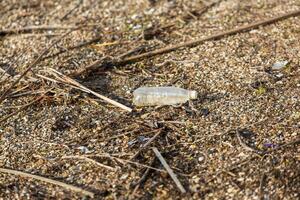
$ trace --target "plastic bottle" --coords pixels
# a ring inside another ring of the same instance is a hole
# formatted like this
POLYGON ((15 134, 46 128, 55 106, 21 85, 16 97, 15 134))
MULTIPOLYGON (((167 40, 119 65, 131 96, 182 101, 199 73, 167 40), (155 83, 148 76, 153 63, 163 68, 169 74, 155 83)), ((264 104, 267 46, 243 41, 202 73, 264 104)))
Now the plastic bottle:
POLYGON ((197 92, 175 87, 143 87, 136 89, 133 93, 134 97, 133 99, 133 103, 137 106, 144 106, 163 105, 171 105, 183 103, 191 99, 196 99, 197 97, 197 92))

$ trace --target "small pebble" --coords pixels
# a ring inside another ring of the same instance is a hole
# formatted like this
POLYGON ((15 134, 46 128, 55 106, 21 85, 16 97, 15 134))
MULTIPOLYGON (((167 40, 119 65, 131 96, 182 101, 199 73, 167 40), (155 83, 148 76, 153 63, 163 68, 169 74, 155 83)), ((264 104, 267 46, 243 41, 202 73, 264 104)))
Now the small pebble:
POLYGON ((289 62, 287 61, 278 61, 274 63, 272 67, 272 70, 280 70, 286 66, 289 62))
POLYGON ((84 146, 81 146, 76 149, 79 149, 82 153, 86 153, 90 152, 88 148, 84 146))
POLYGON ((204 157, 202 156, 201 155, 198 159, 199 163, 200 162, 204 161, 204 157))

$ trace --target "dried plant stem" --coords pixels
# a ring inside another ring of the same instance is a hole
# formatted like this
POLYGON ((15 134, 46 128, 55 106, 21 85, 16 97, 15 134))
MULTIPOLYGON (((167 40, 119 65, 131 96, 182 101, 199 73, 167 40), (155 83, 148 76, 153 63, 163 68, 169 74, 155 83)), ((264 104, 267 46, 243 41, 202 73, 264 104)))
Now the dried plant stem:
POLYGON ((138 151, 139 152, 137 152, 132 156, 130 160, 136 159, 135 158, 139 155, 140 155, 141 152, 146 148, 160 135, 162 131, 162 129, 159 129, 157 133, 144 144, 138 151))
POLYGON ((7 120, 11 117, 15 115, 24 110, 35 103, 39 101, 43 98, 43 95, 41 96, 35 100, 30 102, 30 103, 23 105, 21 108, 14 112, 10 114, 9 114, 5 117, 1 119, 0 118, 0 123, 2 123, 7 120))
POLYGON ((90 93, 107 102, 113 105, 123 109, 131 113, 132 109, 120 103, 110 99, 91 90, 79 83, 73 79, 53 69, 49 69, 58 79, 59 77, 57 75, 61 76, 60 81, 65 82, 65 83, 70 85, 75 86, 88 93, 90 93))
POLYGON ((112 167, 105 165, 94 160, 86 157, 84 156, 63 156, 62 159, 78 159, 85 160, 85 161, 93 163, 101 167, 112 171, 116 171, 116 169, 112 167))
POLYGON ((275 152, 281 149, 285 148, 289 146, 295 145, 299 145, 300 143, 300 137, 290 142, 288 142, 277 147, 268 151, 264 152, 264 154, 267 154, 275 152))
POLYGON ((98 41, 102 38, 102 36, 98 36, 96 37, 91 39, 87 41, 83 41, 75 45, 70 47, 66 47, 66 49, 64 49, 58 52, 45 57, 42 59, 44 60, 55 57, 70 50, 71 50, 83 47, 89 45, 98 41))
POLYGON ((167 173, 167 171, 160 169, 147 165, 136 162, 129 160, 120 158, 107 154, 89 154, 91 155, 86 155, 84 156, 91 157, 105 157, 109 158, 113 160, 116 160, 122 163, 127 163, 142 167, 144 167, 148 169, 150 169, 161 172, 166 173, 167 173))
POLYGON ((167 53, 178 49, 183 47, 187 47, 199 45, 205 41, 217 39, 221 38, 225 36, 231 35, 245 31, 247 31, 257 27, 262 26, 273 23, 280 20, 295 16, 300 15, 300 10, 297 10, 292 12, 278 16, 263 20, 247 25, 242 26, 222 32, 214 34, 213 35, 198 39, 190 41, 164 48, 163 48, 135 56, 129 57, 120 62, 129 63, 141 59, 154 56, 160 54, 167 53))
POLYGON ((78 187, 74 186, 58 181, 47 178, 40 176, 27 173, 15 170, 3 168, 0 168, 0 172, 5 173, 11 174, 28 178, 30 178, 34 179, 48 183, 60 186, 65 188, 66 189, 71 190, 75 192, 78 192, 91 197, 93 198, 94 197, 94 193, 87 191, 78 187))
POLYGON ((239 142, 242 147, 248 151, 254 152, 255 153, 259 155, 261 155, 263 152, 255 148, 253 148, 245 144, 242 139, 238 131, 236 131, 236 134, 239 142))
MULTIPOLYGON (((135 199, 135 195, 137 191, 143 183, 145 183, 147 179, 147 176, 148 178, 151 171, 151 169, 149 168, 147 168, 142 176, 139 180, 139 181, 134 184, 135 186, 135 187, 132 193, 129 198, 130 199, 135 199)), ((152 159, 150 166, 153 166, 155 162, 156 158, 155 160, 155 156, 154 159, 152 159)))
POLYGON ((48 47, 42 51, 38 57, 34 60, 32 64, 30 64, 24 72, 16 79, 6 91, 4 91, 0 98, 0 104, 2 103, 12 89, 27 73, 41 61, 43 57, 49 50, 51 48, 57 44, 59 42, 65 37, 69 34, 75 30, 71 30, 69 31, 60 37, 56 40, 48 47))
POLYGON ((180 191, 182 192, 180 193, 186 193, 186 191, 179 180, 178 179, 176 175, 173 171, 169 166, 161 154, 156 147, 153 147, 152 149, 154 152, 156 156, 160 161, 161 163, 167 171, 168 173, 171 177, 180 191))
POLYGON ((132 63, 143 59, 152 57, 157 55, 171 52, 176 50, 180 48, 187 47, 196 46, 206 41, 212 40, 219 39, 223 37, 251 30, 260 26, 264 26, 284 19, 300 15, 300 10, 296 10, 282 15, 273 17, 268 19, 259 21, 254 23, 242 26, 218 33, 202 38, 185 42, 167 47, 162 48, 152 51, 122 59, 121 60, 117 59, 110 62, 103 62, 103 60, 98 60, 87 66, 76 71, 71 74, 74 76, 79 76, 85 73, 87 73, 97 69, 100 67, 115 66, 120 66, 126 64, 132 63))
POLYGON ((71 13, 75 10, 82 4, 83 0, 79 0, 77 4, 70 10, 66 13, 65 13, 61 19, 62 20, 66 19, 71 13))
POLYGON ((39 30, 37 31, 50 30, 68 30, 73 29, 73 30, 78 28, 78 26, 71 26, 53 25, 41 25, 39 26, 30 26, 18 28, 8 29, 4 29, 0 30, 0 35, 3 34, 23 33, 26 32, 34 31, 39 30))

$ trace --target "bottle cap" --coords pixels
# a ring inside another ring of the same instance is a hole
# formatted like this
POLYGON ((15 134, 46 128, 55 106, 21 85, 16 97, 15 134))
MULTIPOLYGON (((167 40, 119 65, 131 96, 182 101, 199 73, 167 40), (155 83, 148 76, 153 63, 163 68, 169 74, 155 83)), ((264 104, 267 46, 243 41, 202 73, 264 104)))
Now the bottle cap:
POLYGON ((197 99, 198 94, 197 91, 190 91, 190 95, 189 93, 190 99, 197 99))

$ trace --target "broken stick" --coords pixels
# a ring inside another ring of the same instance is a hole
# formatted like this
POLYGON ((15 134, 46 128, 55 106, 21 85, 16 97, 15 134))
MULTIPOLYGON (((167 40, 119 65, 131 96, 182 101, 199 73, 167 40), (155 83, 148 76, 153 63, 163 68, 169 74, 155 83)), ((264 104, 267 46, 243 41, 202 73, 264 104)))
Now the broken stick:
POLYGON ((65 37, 75 30, 70 30, 56 40, 41 52, 39 56, 34 60, 32 64, 28 66, 24 72, 14 81, 8 89, 4 91, 2 95, 0 97, 0 104, 2 103, 12 89, 27 73, 41 61, 44 55, 48 53, 48 51, 65 37))
POLYGON ((63 82, 72 86, 75 86, 85 92, 90 93, 107 102, 113 105, 123 109, 129 112, 132 112, 132 109, 122 104, 97 93, 91 90, 79 83, 73 79, 59 72, 54 69, 50 68, 49 70, 58 78, 59 78, 61 82, 63 82), (58 75, 62 77, 63 78, 58 77, 58 75))
POLYGON ((139 156, 142 151, 147 147, 161 134, 162 130, 163 129, 159 129, 159 131, 151 138, 137 151, 139 152, 137 152, 132 156, 130 160, 132 160, 136 158, 138 156, 139 156))
POLYGON ((5 173, 11 174, 28 178, 30 178, 41 181, 48 183, 49 183, 63 187, 66 189, 71 190, 75 192, 79 192, 85 195, 89 196, 93 198, 95 194, 91 192, 85 190, 78 187, 74 186, 58 181, 47 178, 41 176, 30 174, 28 173, 15 170, 3 168, 0 168, 0 172, 5 173))
POLYGON ((83 41, 73 46, 67 47, 58 52, 47 56, 42 59, 44 60, 55 57, 61 54, 71 50, 83 47, 89 45, 98 41, 101 40, 102 36, 98 36, 92 39, 87 41, 83 41))
POLYGON ((43 98, 45 97, 42 95, 40 97, 34 100, 29 103, 24 105, 19 109, 17 111, 13 112, 12 113, 7 115, 7 116, 0 119, 0 123, 2 123, 9 119, 11 117, 15 115, 24 110, 35 103, 39 101, 43 98))
POLYGON ((152 149, 157 157, 160 161, 161 163, 167 171, 168 173, 171 177, 180 191, 182 192, 180 193, 186 193, 186 191, 179 180, 178 179, 176 175, 173 171, 169 166, 156 147, 153 147, 152 149))
POLYGON ((67 30, 74 29, 72 30, 79 28, 76 26, 70 26, 52 25, 42 25, 40 26, 31 26, 23 27, 19 28, 5 29, 0 30, 0 35, 10 34, 17 33, 25 33, 27 32, 39 30, 39 31, 48 30, 67 30))
POLYGON ((119 66, 135 62, 141 60, 145 58, 149 58, 157 55, 171 52, 176 50, 180 48, 187 47, 196 46, 206 41, 213 40, 221 38, 225 36, 233 35, 238 33, 251 30, 260 26, 264 26, 281 20, 300 15, 300 10, 296 10, 282 15, 273 17, 265 20, 263 20, 239 27, 235 28, 222 32, 217 33, 206 37, 190 41, 162 48, 152 51, 133 56, 123 59, 119 60, 119 59, 108 61, 98 60, 84 68, 79 69, 79 70, 72 73, 73 76, 77 76, 88 73, 99 68, 100 67, 104 67, 119 66))

